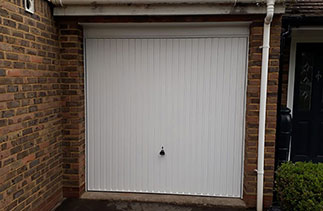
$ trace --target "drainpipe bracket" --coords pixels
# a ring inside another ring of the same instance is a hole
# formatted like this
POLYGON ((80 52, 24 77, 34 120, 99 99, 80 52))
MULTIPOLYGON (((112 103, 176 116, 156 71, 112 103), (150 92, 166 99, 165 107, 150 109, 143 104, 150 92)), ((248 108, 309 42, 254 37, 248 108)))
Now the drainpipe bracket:
POLYGON ((255 173, 256 171, 258 175, 264 175, 264 171, 259 171, 261 170, 254 169, 255 173))
POLYGON ((265 48, 270 48, 270 46, 261 46, 259 47, 260 49, 264 48, 267 49, 265 48))

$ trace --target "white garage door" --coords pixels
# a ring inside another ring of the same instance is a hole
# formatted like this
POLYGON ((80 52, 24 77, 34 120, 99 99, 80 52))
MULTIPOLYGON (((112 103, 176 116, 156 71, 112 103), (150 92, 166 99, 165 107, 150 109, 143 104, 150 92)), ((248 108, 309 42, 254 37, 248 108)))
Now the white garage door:
POLYGON ((110 32, 101 27, 102 33, 88 33, 86 42, 87 96, 87 170, 88 190, 99 191, 141 192, 217 196, 241 197, 242 178, 244 121, 246 68, 248 32, 247 26, 215 26, 210 30, 209 28, 185 26, 181 28, 150 28, 146 26, 141 29, 128 27, 125 29, 119 26, 114 29, 110 27, 110 32), (159 155, 163 147, 165 155, 159 155))

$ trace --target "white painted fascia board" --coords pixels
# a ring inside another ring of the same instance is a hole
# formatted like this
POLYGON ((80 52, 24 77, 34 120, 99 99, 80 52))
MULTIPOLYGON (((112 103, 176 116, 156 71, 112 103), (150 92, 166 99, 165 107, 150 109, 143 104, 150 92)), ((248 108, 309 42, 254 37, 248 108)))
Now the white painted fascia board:
POLYGON ((84 36, 86 39, 93 38, 166 38, 187 37, 191 38, 202 37, 249 37, 249 28, 250 22, 220 22, 214 23, 198 22, 196 23, 80 23, 84 29, 84 36))
MULTIPOLYGON (((59 16, 95 16, 118 15, 210 15, 259 14, 266 14, 266 0, 98 0, 94 1, 86 0, 48 0, 57 6, 59 6, 54 8, 54 15, 59 16)), ((285 11, 284 0, 279 0, 279 1, 275 9, 275 14, 283 14, 285 11)))
MULTIPOLYGON (((268 0, 95 0, 97 1, 89 0, 48 0, 51 2, 56 5, 64 6, 67 5, 109 5, 130 4, 146 4, 144 5, 150 4, 148 5, 155 4, 231 4, 235 6, 237 4, 266 4, 268 0)), ((277 0, 275 4, 283 3, 286 1, 284 0, 277 0)))
MULTIPOLYGON (((180 4, 176 5, 164 4, 162 5, 103 5, 97 6, 79 5, 75 5, 63 7, 54 7, 54 16, 105 16, 132 15, 237 15, 260 14, 266 14, 266 7, 257 6, 256 4, 245 6, 220 5, 214 4, 180 4)), ((275 7, 275 14, 283 14, 285 11, 285 7, 282 5, 275 7)))

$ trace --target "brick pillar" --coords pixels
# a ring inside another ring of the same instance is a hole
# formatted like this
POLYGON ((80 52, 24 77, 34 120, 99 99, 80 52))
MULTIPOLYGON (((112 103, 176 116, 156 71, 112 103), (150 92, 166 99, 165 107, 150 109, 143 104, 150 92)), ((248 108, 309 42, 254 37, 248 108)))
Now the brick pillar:
MULTIPOLYGON (((244 185, 243 189, 244 195, 243 197, 248 207, 256 207, 257 180, 257 174, 254 169, 257 169, 258 137, 259 108, 260 96, 261 63, 262 61, 262 49, 261 49, 263 37, 263 19, 260 19, 252 23, 250 28, 249 51, 248 76, 247 101, 246 120, 246 133, 245 150, 244 185)), ((273 193, 274 173, 275 140, 276 128, 276 123, 277 119, 276 115, 278 90, 279 66, 280 46, 281 22, 281 16, 275 16, 271 28, 270 52, 268 81, 266 125, 265 150, 265 160, 264 191, 264 206, 269 207, 272 202, 273 193)))
POLYGON ((60 56, 61 68, 61 87, 63 94, 63 142, 63 193, 65 197, 79 197, 85 190, 85 104, 84 85, 83 50, 83 34, 81 26, 74 24, 68 24, 60 23, 59 26, 60 56))

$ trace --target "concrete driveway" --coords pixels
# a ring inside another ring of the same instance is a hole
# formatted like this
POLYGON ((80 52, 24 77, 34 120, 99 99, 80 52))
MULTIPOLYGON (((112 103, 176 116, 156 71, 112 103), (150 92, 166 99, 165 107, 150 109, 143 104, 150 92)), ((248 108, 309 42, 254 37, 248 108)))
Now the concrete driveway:
POLYGON ((85 192, 80 199, 66 199, 55 211, 237 211, 246 210, 245 204, 242 199, 235 198, 213 197, 206 197, 178 195, 156 194, 128 193, 98 192, 85 192))
POLYGON ((116 201, 95 200, 83 199, 66 199, 55 211, 227 211, 246 210, 244 209, 231 207, 231 208, 216 207, 198 206, 194 207, 190 206, 183 206, 161 203, 132 202, 116 201))

